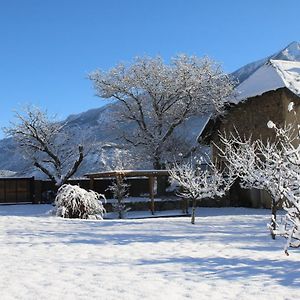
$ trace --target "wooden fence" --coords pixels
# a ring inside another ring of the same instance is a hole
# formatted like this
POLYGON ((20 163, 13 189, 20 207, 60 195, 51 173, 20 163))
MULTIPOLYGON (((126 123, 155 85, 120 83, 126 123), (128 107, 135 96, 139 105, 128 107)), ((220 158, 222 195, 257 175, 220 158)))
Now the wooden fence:
MULTIPOLYGON (((0 204, 33 203, 50 203, 54 200, 55 192, 55 187, 52 182, 45 180, 35 180, 33 176, 29 178, 0 178, 0 204)), ((227 195, 220 198, 214 199, 206 199, 199 202, 199 206, 217 206, 221 207, 228 206, 270 207, 270 201, 268 195, 261 191, 241 189, 238 183, 235 183, 227 195)), ((131 178, 126 181, 130 185, 129 190, 129 195, 135 197, 144 196, 149 192, 148 179, 146 178, 131 178)), ((112 198, 111 191, 107 190, 113 179, 95 179, 94 184, 94 190, 105 195, 107 199, 112 198)), ((69 184, 77 185, 88 190, 90 189, 90 180, 88 179, 69 180, 69 184)), ((164 193, 157 196, 163 196, 169 193, 164 193)), ((171 196, 175 194, 170 193, 171 196)))
MULTIPOLYGON (((54 199, 55 192, 56 188, 52 182, 47 180, 35 180, 34 184, 35 194, 35 199, 36 203, 51 203, 54 199)), ((129 179, 126 181, 129 185, 129 195, 135 197, 140 196, 148 192, 148 182, 147 178, 137 178, 133 179, 129 179)), ((112 193, 108 188, 112 183, 112 178, 107 178, 105 179, 95 179, 94 184, 93 190, 99 193, 104 194, 107 199, 111 198, 113 197, 112 193)), ((90 180, 86 178, 87 179, 72 179, 68 180, 68 184, 77 185, 89 191, 90 187, 90 180)))
POLYGON ((0 178, 0 203, 6 204, 23 203, 33 203, 35 202, 34 191, 34 178, 32 177, 30 178, 0 178))

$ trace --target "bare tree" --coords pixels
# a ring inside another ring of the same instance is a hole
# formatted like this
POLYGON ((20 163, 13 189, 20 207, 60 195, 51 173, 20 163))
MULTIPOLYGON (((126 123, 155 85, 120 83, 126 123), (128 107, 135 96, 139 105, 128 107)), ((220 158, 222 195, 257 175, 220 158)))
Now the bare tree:
POLYGON ((189 162, 180 164, 175 163, 174 167, 169 171, 170 178, 177 183, 180 187, 180 191, 178 195, 188 200, 192 200, 192 212, 191 223, 195 225, 195 216, 196 204, 197 200, 201 200, 205 198, 213 198, 217 196, 223 196, 230 187, 233 181, 231 176, 226 176, 221 172, 220 172, 211 162, 205 170, 201 169, 201 161, 196 162, 190 161, 189 162))
POLYGON ((285 173, 284 168, 283 150, 278 139, 273 142, 269 141, 264 143, 260 140, 251 141, 251 138, 242 138, 237 132, 227 137, 225 135, 221 136, 221 141, 224 147, 223 149, 219 149, 222 160, 223 158, 228 169, 229 169, 239 177, 241 187, 251 189, 251 188, 260 189, 267 191, 271 198, 271 235, 274 240, 275 238, 274 231, 276 228, 277 209, 282 206, 284 198, 283 188, 289 179, 288 173, 285 173))
POLYGON ((182 55, 174 58, 169 65, 164 63, 160 57, 152 58, 136 58, 133 64, 128 66, 120 64, 107 72, 99 71, 92 72, 89 76, 93 83, 98 96, 102 98, 109 98, 119 101, 120 105, 119 119, 114 121, 134 122, 135 127, 131 135, 122 133, 125 140, 135 146, 143 148, 144 155, 149 155, 155 169, 162 169, 164 153, 172 140, 176 141, 175 129, 189 118, 207 113, 221 113, 226 98, 232 93, 233 84, 229 77, 223 73, 219 65, 207 58, 202 59, 182 55))
MULTIPOLYGON (((288 248, 300 248, 300 170, 300 128, 298 123, 286 125, 282 127, 276 125, 271 121, 268 122, 268 127, 273 129, 280 144, 282 150, 282 154, 278 159, 282 161, 280 169, 278 171, 284 179, 283 183, 280 188, 284 197, 283 206, 286 212, 285 216, 281 219, 281 223, 276 220, 276 228, 270 227, 274 234, 282 236, 286 238, 287 242, 285 246, 285 252, 288 256, 288 248)), ((293 102, 291 102, 288 107, 289 112, 293 110, 293 102)))
POLYGON ((34 166, 46 175, 58 187, 64 184, 69 178, 75 174, 83 160, 84 156, 83 147, 81 144, 75 146, 70 144, 71 135, 66 125, 55 121, 55 119, 51 119, 47 114, 47 112, 36 107, 28 106, 23 113, 16 113, 16 123, 12 123, 10 127, 4 129, 7 136, 13 137, 28 159, 32 160, 34 166))
MULTIPOLYGON (((274 130, 276 138, 273 142, 268 141, 264 143, 262 140, 251 141, 251 139, 244 140, 238 135, 231 134, 229 138, 221 136, 224 149, 219 148, 222 157, 227 163, 227 167, 237 174, 240 178, 243 187, 265 189, 270 195, 272 199, 271 207, 272 209, 272 217, 269 227, 273 239, 277 235, 284 236, 287 240, 285 248, 286 255, 289 247, 300 247, 300 162, 300 148, 299 144, 300 140, 299 125, 295 124, 289 124, 282 126, 278 126, 271 121, 268 121, 267 126, 274 130), (277 209, 282 206, 286 210, 286 214, 279 222, 277 219, 277 209)), ((293 107, 292 102, 289 106, 289 112, 293 107)))
POLYGON ((122 173, 120 171, 120 173, 112 183, 112 184, 106 189, 112 192, 113 196, 117 202, 112 204, 113 210, 114 211, 118 213, 119 220, 125 217, 126 212, 130 210, 130 208, 126 208, 126 204, 123 202, 124 198, 128 196, 128 193, 130 185, 126 183, 125 179, 122 173))

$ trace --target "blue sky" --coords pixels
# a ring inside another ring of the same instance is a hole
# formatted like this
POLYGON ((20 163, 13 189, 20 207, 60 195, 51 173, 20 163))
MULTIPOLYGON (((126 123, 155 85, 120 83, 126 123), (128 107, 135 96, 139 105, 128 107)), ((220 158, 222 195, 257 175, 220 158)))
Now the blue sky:
POLYGON ((95 96, 90 82, 86 77, 89 72, 98 68, 107 69, 120 62, 129 61, 134 57, 140 55, 160 55, 167 60, 178 53, 185 53, 200 56, 207 55, 222 63, 225 71, 231 72, 245 64, 264 57, 278 51, 294 40, 299 41, 300 27, 299 17, 300 0, 246 0, 242 1, 234 0, 62 0, 0 0, 0 127, 7 126, 13 115, 12 111, 30 103, 38 105, 63 118, 70 114, 77 113, 103 105, 100 99, 95 96))

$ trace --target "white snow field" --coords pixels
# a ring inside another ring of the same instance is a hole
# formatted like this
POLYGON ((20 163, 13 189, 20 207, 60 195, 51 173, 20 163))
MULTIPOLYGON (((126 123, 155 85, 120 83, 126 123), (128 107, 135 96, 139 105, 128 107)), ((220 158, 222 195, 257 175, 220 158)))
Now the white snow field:
POLYGON ((42 205, 20 205, 18 206, 0 206, 0 299, 147 299, 285 299, 300 299, 300 250, 291 250, 288 258, 283 251, 284 239, 271 240, 266 227, 270 214, 269 210, 237 208, 199 208, 195 226, 191 225, 188 217, 127 220, 108 220, 100 221, 63 219, 44 214, 52 206, 42 205))

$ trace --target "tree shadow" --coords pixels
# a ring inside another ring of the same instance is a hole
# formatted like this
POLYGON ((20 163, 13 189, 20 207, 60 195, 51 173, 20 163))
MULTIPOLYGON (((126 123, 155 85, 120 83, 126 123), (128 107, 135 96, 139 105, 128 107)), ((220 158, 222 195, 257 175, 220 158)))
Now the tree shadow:
POLYGON ((167 259, 153 260, 141 260, 137 263, 140 265, 151 265, 174 264, 181 265, 182 272, 185 272, 206 278, 229 280, 234 281, 247 278, 249 279, 257 277, 264 278, 268 278, 274 280, 279 284, 283 286, 290 286, 299 287, 300 281, 300 262, 282 260, 262 259, 257 260, 249 258, 233 258, 211 257, 206 258, 180 257, 171 257, 167 259))

